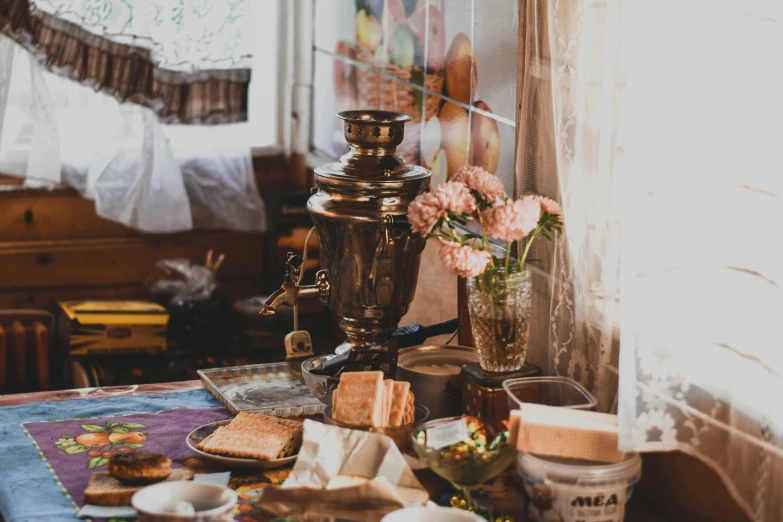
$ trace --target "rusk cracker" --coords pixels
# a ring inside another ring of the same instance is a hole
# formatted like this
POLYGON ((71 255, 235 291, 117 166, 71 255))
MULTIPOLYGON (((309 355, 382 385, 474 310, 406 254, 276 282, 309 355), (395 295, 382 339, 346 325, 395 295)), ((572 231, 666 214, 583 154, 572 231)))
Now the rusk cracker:
POLYGON ((389 422, 389 426, 401 426, 403 421, 405 410, 407 404, 410 387, 410 383, 403 381, 394 381, 394 392, 389 422))
POLYGON ((358 426, 368 426, 379 427, 385 424, 383 416, 384 399, 383 394, 385 387, 381 382, 376 389, 365 395, 341 391, 333 395, 333 416, 335 420, 349 425, 358 426))
POLYGON ((385 385, 384 398, 384 422, 383 426, 388 426, 391 413, 391 409, 393 396, 394 384, 393 386, 394 381, 392 379, 383 380, 385 385))
POLYGON ((406 404, 405 412, 403 416, 403 425, 405 425, 413 423, 415 419, 415 397, 412 391, 409 391, 408 396, 408 400, 406 404))
POLYGON ((196 445, 196 448, 203 451, 203 446, 214 436, 214 432, 213 432, 201 441, 196 445))
POLYGON ((260 414, 254 414, 245 412, 241 412, 231 422, 228 426, 232 429, 247 429, 263 431, 275 431, 279 430, 296 432, 302 429, 302 423, 284 418, 272 417, 260 414))
POLYGON ((209 440, 202 441, 201 450, 207 452, 221 455, 250 458, 261 460, 270 460, 279 458, 290 441, 290 436, 272 433, 267 433, 260 436, 248 430, 238 429, 232 429, 222 426, 217 429, 209 440))
POLYGON ((296 421, 257 414, 242 412, 228 424, 220 427, 202 441, 196 446, 199 450, 220 455, 254 458, 261 460, 269 460, 283 457, 295 453, 301 442, 302 438, 303 424, 296 421))
POLYGON ((351 372, 341 375, 340 382, 333 395, 333 403, 332 414, 334 419, 345 424, 356 426, 365 426, 380 427, 385 425, 384 412, 385 401, 384 394, 386 387, 383 381, 383 372, 374 371, 372 372, 351 372))

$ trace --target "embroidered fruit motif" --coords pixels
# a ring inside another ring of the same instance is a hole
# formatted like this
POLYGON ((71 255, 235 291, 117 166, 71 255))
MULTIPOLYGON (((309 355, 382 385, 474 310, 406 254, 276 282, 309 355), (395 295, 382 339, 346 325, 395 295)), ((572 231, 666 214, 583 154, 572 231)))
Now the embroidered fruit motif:
POLYGON ((112 443, 116 443, 124 441, 128 438, 129 434, 121 433, 110 433, 108 436, 108 440, 112 443))
POLYGON ((109 434, 101 432, 102 433, 87 433, 80 435, 75 438, 76 443, 81 445, 90 447, 95 446, 105 446, 110 444, 109 434))
POLYGON ((90 459, 87 463, 87 468, 91 469, 103 466, 107 463, 110 456, 115 453, 131 451, 143 447, 148 435, 137 430, 147 428, 145 424, 135 423, 120 423, 112 421, 107 421, 103 424, 82 424, 81 428, 87 431, 76 436, 68 435, 62 435, 54 444, 57 449, 67 454, 86 453, 90 459))
POLYGON ((145 442, 147 438, 146 434, 136 431, 130 432, 125 440, 126 443, 139 444, 145 442))

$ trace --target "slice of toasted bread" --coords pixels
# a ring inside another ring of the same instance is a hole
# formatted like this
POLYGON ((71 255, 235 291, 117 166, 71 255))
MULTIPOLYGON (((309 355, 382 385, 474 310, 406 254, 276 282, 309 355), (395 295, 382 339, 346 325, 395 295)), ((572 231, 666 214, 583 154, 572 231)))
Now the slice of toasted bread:
MULTIPOLYGON (((130 505, 131 498, 135 492, 145 486, 144 484, 139 484, 123 482, 112 476, 107 472, 94 472, 91 477, 84 493, 85 503, 90 504, 104 506, 123 506, 130 505)), ((189 468, 175 468, 165 481, 189 480, 193 477, 193 473, 189 468)))

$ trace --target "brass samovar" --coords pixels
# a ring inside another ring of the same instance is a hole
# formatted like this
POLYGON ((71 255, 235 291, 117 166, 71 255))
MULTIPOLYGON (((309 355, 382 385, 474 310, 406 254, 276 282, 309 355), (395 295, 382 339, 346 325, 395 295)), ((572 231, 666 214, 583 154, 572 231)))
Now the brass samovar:
POLYGON ((352 149, 338 161, 314 169, 318 191, 308 199, 308 208, 319 236, 321 269, 316 276, 316 284, 304 286, 298 284, 302 258, 290 255, 283 285, 265 302, 262 314, 271 315, 282 304, 293 306, 303 297, 316 296, 331 307, 346 335, 351 348, 360 349, 383 345, 389 339, 414 298, 421 254, 426 240, 411 231, 407 218, 408 206, 414 198, 426 190, 432 173, 423 167, 407 164, 402 156, 394 152, 403 139, 404 124, 412 118, 404 113, 368 110, 344 111, 338 115, 344 122, 344 136, 352 149))

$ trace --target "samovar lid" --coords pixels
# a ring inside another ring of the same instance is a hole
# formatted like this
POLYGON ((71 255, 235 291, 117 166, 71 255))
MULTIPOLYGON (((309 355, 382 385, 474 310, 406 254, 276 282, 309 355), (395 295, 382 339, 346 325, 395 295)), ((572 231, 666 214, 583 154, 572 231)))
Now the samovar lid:
POLYGON ((344 137, 352 149, 337 162, 326 164, 315 169, 316 179, 319 184, 328 186, 341 185, 344 189, 349 182, 357 189, 389 185, 401 188, 409 182, 416 187, 420 186, 423 180, 431 178, 431 172, 420 166, 407 164, 402 156, 396 153, 396 147, 402 143, 404 136, 404 125, 413 118, 405 113, 375 110, 353 110, 339 113, 338 117, 344 121, 344 137))

